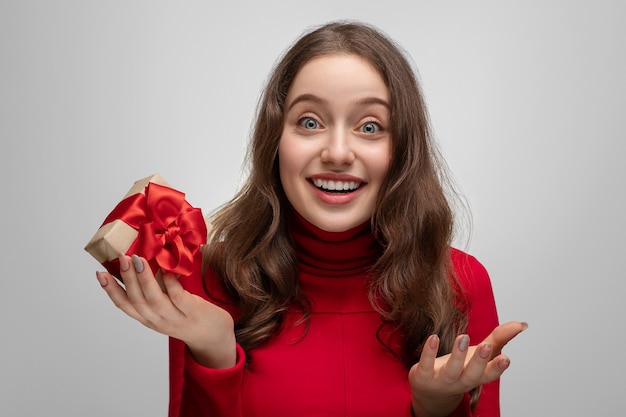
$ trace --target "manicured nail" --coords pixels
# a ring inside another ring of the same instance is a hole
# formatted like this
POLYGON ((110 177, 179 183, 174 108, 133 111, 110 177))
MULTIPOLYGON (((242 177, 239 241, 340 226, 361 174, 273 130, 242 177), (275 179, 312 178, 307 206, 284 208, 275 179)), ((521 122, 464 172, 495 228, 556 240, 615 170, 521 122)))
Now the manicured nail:
POLYGON ((459 341, 458 346, 460 351, 464 352, 468 349, 470 341, 470 339, 468 335, 464 334, 465 335, 462 335, 459 341))
POLYGON ((102 287, 106 287, 108 285, 108 281, 106 277, 101 273, 98 271, 97 270, 96 275, 97 279, 100 284, 102 287))
POLYGON ((492 352, 492 348, 491 344, 487 343, 484 344, 479 347, 479 356, 484 359, 486 359, 490 358, 492 352))
POLYGON ((503 370, 505 370, 509 367, 510 363, 510 359, 506 357, 502 358, 498 361, 498 367, 503 370))
POLYGON ((439 340, 438 335, 434 334, 432 335, 431 335, 428 341, 429 347, 432 349, 437 349, 438 347, 439 340))
POLYGON ((130 265, 126 256, 125 255, 125 254, 120 253, 118 257, 120 265, 120 270, 123 272, 129 271, 130 265))
POLYGON ((143 264, 140 258, 135 254, 134 253, 131 257, 132 262, 136 272, 140 273, 143 272, 144 268, 143 264))

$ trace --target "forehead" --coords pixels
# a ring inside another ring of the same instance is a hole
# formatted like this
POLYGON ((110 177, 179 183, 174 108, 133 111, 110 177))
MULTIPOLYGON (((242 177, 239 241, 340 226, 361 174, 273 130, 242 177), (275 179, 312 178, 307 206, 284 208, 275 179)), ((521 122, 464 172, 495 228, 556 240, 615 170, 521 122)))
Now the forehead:
POLYGON ((376 68, 366 59, 354 54, 333 54, 313 58, 301 67, 297 73, 288 91, 287 98, 287 104, 296 97, 303 94, 325 95, 331 97, 348 94, 363 97, 372 96, 387 101, 389 95, 387 87, 382 77, 376 68))

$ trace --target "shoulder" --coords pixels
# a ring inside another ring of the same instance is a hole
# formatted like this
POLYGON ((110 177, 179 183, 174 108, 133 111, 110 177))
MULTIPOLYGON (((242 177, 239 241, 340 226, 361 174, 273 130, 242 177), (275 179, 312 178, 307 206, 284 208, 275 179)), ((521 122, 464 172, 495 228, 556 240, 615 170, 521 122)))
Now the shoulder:
POLYGON ((491 280, 486 268, 473 256, 458 249, 451 248, 451 260, 460 290, 461 295, 465 302, 468 316, 468 333, 473 333, 481 339, 485 337, 498 323, 498 317, 494 295, 491 280))
POLYGON ((468 291, 477 286, 487 285, 491 286, 489 275, 483 264, 477 260, 474 256, 455 248, 451 248, 450 253, 451 263, 459 281, 464 290, 468 291))
POLYGON ((459 249, 452 247, 450 249, 450 255, 453 266, 455 270, 458 274, 475 275, 486 275, 487 271, 483 264, 477 260, 474 256, 459 249))
POLYGON ((460 286, 460 290, 470 307, 477 302, 489 301, 493 299, 493 290, 491 280, 488 272, 484 265, 473 256, 465 252, 455 248, 451 248, 450 255, 453 268, 460 286))

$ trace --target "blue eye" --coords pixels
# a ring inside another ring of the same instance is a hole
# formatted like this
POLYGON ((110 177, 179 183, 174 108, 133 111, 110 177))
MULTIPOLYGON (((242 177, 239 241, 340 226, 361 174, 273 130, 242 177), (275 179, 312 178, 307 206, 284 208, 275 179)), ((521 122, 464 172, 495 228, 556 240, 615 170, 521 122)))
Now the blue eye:
POLYGON ((360 129, 363 133, 372 134, 376 133, 380 130, 380 126, 377 123, 373 122, 367 122, 360 127, 360 129))
POLYGON ((299 124, 304 128, 308 130, 312 130, 320 128, 319 127, 319 123, 314 119, 309 117, 305 117, 299 121, 299 124))

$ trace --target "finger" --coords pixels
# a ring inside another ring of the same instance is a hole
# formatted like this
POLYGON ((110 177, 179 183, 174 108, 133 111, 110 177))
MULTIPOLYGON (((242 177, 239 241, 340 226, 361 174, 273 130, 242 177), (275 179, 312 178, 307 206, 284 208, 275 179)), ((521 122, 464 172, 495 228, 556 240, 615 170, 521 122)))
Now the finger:
POLYGON ((493 353, 493 346, 489 343, 484 342, 476 347, 471 357, 465 367, 463 374, 463 383, 469 387, 474 387, 479 385, 482 383, 493 353))
POLYGON ((131 299, 134 303, 135 309, 152 324, 152 328, 162 328, 164 322, 176 320, 182 317, 181 313, 174 305, 167 294, 163 292, 145 259, 135 255, 131 256, 132 268, 135 272, 136 284, 142 296, 138 295, 136 299, 131 299))
POLYGON ((447 378, 452 381, 458 380, 462 373, 465 365, 467 353, 469 348, 470 338, 466 333, 456 338, 452 351, 446 363, 443 371, 447 378))
POLYGON ((426 340, 420 356, 419 362, 413 366, 411 370, 415 377, 422 379, 429 379, 433 377, 434 373, 434 368, 439 347, 440 339, 435 333, 426 340))
POLYGON ((120 253, 118 257, 121 278, 124 284, 125 290, 129 301, 134 304, 145 304, 145 298, 142 290, 137 278, 136 266, 131 264, 131 258, 124 254, 120 253))
POLYGON ((484 372, 481 380, 481 384, 485 384, 493 381, 500 377, 503 373, 510 365, 510 360, 508 356, 504 355, 499 355, 489 362, 484 372))
POLYGON ((493 349, 493 355, 498 354, 507 343, 524 330, 528 328, 528 324, 524 322, 511 321, 498 326, 492 331, 490 335, 485 338, 484 343, 488 343, 492 345, 493 349))
POLYGON ((159 283, 154 275, 153 275, 151 270, 145 259, 133 254, 131 260, 136 273, 136 277, 147 304, 152 305, 156 305, 163 302, 164 300, 168 298, 164 293, 159 283))
POLYGON ((189 294, 183 287, 177 277, 174 274, 168 273, 162 275, 163 284, 166 292, 174 306, 185 315, 193 311, 194 304, 188 295, 189 294))
POLYGON ((128 298, 126 292, 112 275, 104 272, 96 272, 97 279, 115 306, 131 317, 143 323, 146 322, 136 310, 128 298))
POLYGON ((182 285, 178 279, 173 273, 163 274, 163 280, 164 286, 172 304, 185 318, 206 319, 208 314, 215 318, 221 317, 224 313, 231 319, 233 318, 221 308, 212 303, 205 300, 198 296, 187 291, 182 285))

